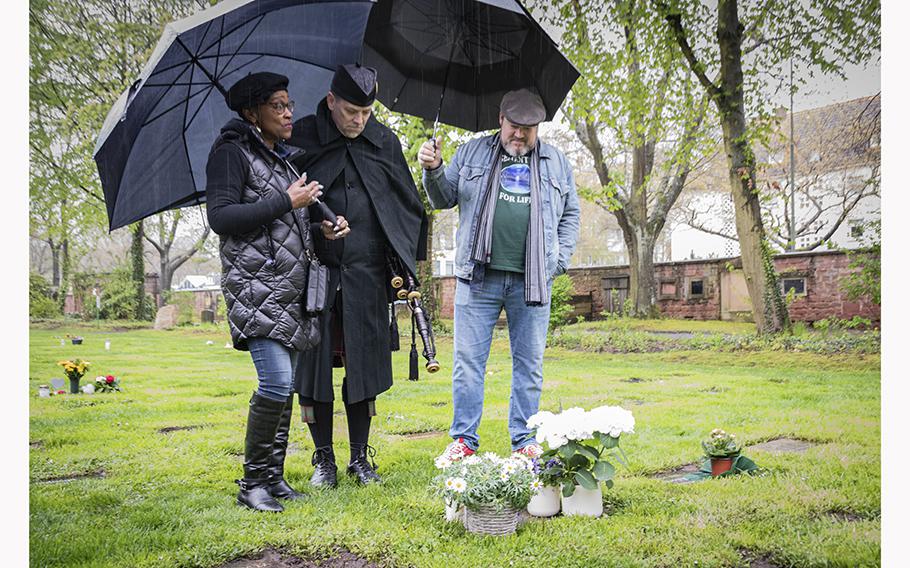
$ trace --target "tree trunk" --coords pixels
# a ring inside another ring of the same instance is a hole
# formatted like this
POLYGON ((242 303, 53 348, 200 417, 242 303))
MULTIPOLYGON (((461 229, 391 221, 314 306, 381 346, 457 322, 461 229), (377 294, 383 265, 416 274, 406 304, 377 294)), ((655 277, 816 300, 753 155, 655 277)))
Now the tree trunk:
POLYGON ((145 319, 146 306, 145 287, 145 275, 143 234, 144 232, 143 222, 141 220, 133 225, 133 230, 131 247, 132 267, 132 279, 135 286, 137 303, 134 318, 138 320, 145 319))
POLYGON ((59 294, 59 290, 61 285, 60 262, 60 245, 56 244, 53 240, 49 240, 48 242, 51 253, 52 263, 52 288, 56 294, 59 294))
POLYGON ((778 286, 770 249, 766 244, 755 177, 755 160, 747 134, 743 96, 742 45, 743 27, 738 18, 736 0, 719 0, 717 37, 720 50, 721 96, 715 98, 720 111, 732 193, 735 208, 737 233, 740 243, 744 273, 753 309, 753 316, 759 332, 775 332, 789 327, 789 317, 778 286))
POLYGON ((60 246, 60 254, 61 258, 60 269, 60 286, 58 296, 58 300, 61 312, 64 312, 66 299, 69 285, 69 281, 71 277, 70 270, 70 259, 68 239, 64 239, 60 246))
POLYGON ((648 188, 645 182, 653 167, 653 160, 649 160, 649 149, 654 145, 646 140, 634 147, 632 151, 632 190, 628 201, 621 210, 614 212, 623 233, 629 256, 630 275, 629 288, 629 298, 633 307, 633 313, 627 315, 638 317, 653 317, 656 313, 656 296, 653 257, 657 234, 648 232, 648 188))
POLYGON ((160 256, 159 269, 159 288, 161 292, 159 295, 157 304, 159 308, 164 305, 165 297, 165 293, 171 290, 171 287, 173 276, 175 269, 171 267, 169 253, 165 253, 160 256))
POLYGON ((656 239, 648 235, 642 235, 635 238, 633 245, 629 247, 630 255, 630 271, 629 294, 633 307, 635 317, 657 317, 656 294, 656 284, 653 258, 656 239))

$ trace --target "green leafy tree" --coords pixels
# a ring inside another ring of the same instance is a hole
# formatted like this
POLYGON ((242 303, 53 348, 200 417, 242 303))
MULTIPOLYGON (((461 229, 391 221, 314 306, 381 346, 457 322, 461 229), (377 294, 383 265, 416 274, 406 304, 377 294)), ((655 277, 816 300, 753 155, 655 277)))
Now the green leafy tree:
POLYGON ((708 109, 707 99, 686 68, 678 47, 665 32, 662 19, 655 8, 640 0, 557 0, 553 2, 536 2, 532 8, 546 20, 562 29, 562 50, 582 73, 563 109, 578 139, 588 151, 599 183, 596 187, 579 187, 580 195, 614 215, 622 232, 629 258, 630 276, 629 296, 633 306, 632 316, 656 316, 656 283, 654 273, 654 251, 670 211, 683 189, 690 173, 707 152, 707 132, 704 124, 708 109))
MULTIPOLYGON (((788 2, 776 0, 752 3, 733 0, 718 0, 715 9, 695 0, 651 0, 663 16, 669 32, 680 47, 691 71, 707 93, 720 117, 744 272, 757 328, 762 332, 773 332, 789 328, 790 323, 771 258, 772 252, 761 216, 759 184, 757 178, 754 142, 768 138, 772 96, 783 89, 788 77, 781 73, 774 75, 789 60, 798 72, 802 70, 843 77, 845 64, 867 62, 880 48, 880 6, 878 0, 788 2)), ((791 87, 796 90, 806 79, 801 79, 791 87)))
MULTIPOLYGON (((53 284, 66 291, 73 266, 78 264, 78 257, 91 250, 91 241, 104 230, 106 219, 103 196, 92 155, 95 141, 108 111, 119 96, 135 79, 156 44, 164 26, 168 21, 188 15, 209 3, 184 0, 33 0, 29 5, 30 73, 30 232, 50 246, 54 267, 53 284)), ((134 231, 133 255, 142 263, 141 229, 134 231)), ((142 304, 141 280, 136 279, 137 301, 142 304)))

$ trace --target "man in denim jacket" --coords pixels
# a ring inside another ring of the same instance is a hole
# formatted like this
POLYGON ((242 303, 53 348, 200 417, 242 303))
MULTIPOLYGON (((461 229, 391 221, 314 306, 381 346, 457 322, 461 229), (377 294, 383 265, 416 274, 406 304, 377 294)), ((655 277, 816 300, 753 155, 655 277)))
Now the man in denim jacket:
POLYGON ((417 159, 424 169, 423 182, 432 205, 439 210, 459 206, 455 268, 456 275, 453 392, 454 417, 449 434, 453 440, 436 462, 442 466, 477 452, 479 442, 477 430, 482 416, 484 380, 494 325, 504 307, 508 324, 513 367, 508 427, 513 451, 536 458, 541 452, 525 422, 538 411, 543 381, 543 357, 549 320, 552 280, 566 271, 579 234, 579 205, 572 169, 566 157, 556 148, 537 139, 538 124, 547 116, 540 96, 525 89, 505 93, 500 106, 500 132, 475 139, 458 148, 451 163, 443 169, 439 141, 428 141, 421 147, 417 159))

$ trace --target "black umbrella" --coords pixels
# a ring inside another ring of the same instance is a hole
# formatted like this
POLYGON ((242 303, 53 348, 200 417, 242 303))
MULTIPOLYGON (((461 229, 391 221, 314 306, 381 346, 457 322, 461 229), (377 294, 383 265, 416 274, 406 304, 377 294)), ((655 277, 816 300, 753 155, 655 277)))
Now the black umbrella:
POLYGON ((301 116, 315 112, 316 104, 327 92, 336 66, 360 59, 363 34, 372 2, 367 0, 226 0, 213 7, 166 26, 161 39, 137 81, 118 99, 105 120, 94 153, 105 197, 111 231, 158 212, 205 202, 205 166, 210 148, 221 127, 235 114, 227 108, 222 93, 249 72, 270 71, 290 77, 289 95, 301 116))
POLYGON ((518 1, 512 0, 379 0, 371 12, 364 38, 364 64, 377 68, 379 83, 378 97, 389 109, 475 131, 497 128, 500 100, 507 91, 522 88, 536 90, 542 98, 547 111, 547 120, 552 119, 579 74, 546 33, 518 1))

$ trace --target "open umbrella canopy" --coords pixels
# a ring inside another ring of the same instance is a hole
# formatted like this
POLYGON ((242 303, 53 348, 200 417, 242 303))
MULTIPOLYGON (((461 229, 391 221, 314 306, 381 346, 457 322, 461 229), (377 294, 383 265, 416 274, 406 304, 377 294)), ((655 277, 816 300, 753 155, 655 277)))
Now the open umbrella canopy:
POLYGON ((221 127, 235 114, 225 104, 223 93, 238 80, 250 72, 269 71, 289 76, 289 97, 296 102, 298 117, 315 112, 316 104, 327 93, 336 65, 360 60, 362 40, 372 0, 227 0, 192 16, 167 25, 152 56, 132 86, 122 94, 109 113, 99 135, 94 154, 104 193, 111 231, 158 212, 205 202, 205 168, 209 151, 221 127))
POLYGON ((389 109, 475 131, 498 128, 499 103, 508 90, 528 88, 539 92, 547 111, 547 120, 552 119, 579 74, 543 29, 517 0, 379 0, 371 12, 364 38, 364 64, 377 68, 379 84, 378 97, 389 109))

